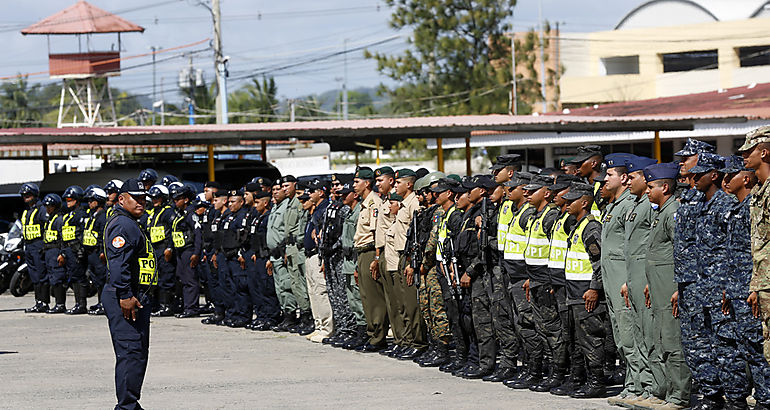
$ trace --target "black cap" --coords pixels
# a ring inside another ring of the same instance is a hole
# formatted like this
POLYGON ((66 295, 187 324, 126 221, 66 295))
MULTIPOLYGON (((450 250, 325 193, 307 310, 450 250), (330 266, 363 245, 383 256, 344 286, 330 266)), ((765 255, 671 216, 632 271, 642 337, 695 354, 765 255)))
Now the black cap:
POLYGON ((439 193, 449 190, 456 192, 465 192, 460 183, 453 179, 447 178, 443 178, 437 181, 436 185, 430 188, 430 191, 434 192, 439 193))
POLYGON ((514 188, 521 185, 525 185, 529 184, 531 179, 534 176, 528 172, 516 172, 511 180, 502 184, 505 186, 514 188))
POLYGON ((581 164, 590 158, 597 155, 602 156, 601 147, 597 145, 588 145, 586 146, 582 146, 578 148, 576 156, 569 161, 569 163, 574 164, 581 164))
POLYGON ((133 196, 142 196, 146 195, 146 189, 149 187, 145 187, 144 183, 136 178, 131 178, 126 180, 120 190, 120 193, 128 193, 133 196))
POLYGON ((338 193, 342 195, 346 195, 350 193, 354 192, 354 190, 352 186, 352 182, 346 182, 343 186, 338 192, 338 193))
POLYGON ((250 182, 245 185, 245 191, 250 192, 255 192, 262 191, 262 187, 263 186, 258 183, 252 182, 250 182))
POLYGON ((471 176, 465 176, 467 177, 463 177, 461 184, 462 187, 468 190, 471 190, 480 186, 478 184, 478 179, 471 176))
POLYGON ((415 171, 415 175, 417 179, 421 178, 430 173, 429 172, 426 168, 420 168, 415 171))
POLYGON ((252 180, 252 182, 254 182, 262 186, 273 186, 274 182, 269 178, 267 177, 257 177, 252 180))
POLYGON ((491 175, 480 175, 476 177, 478 186, 485 189, 492 189, 498 186, 497 182, 494 179, 491 175))
POLYGON ((217 189, 221 188, 221 186, 218 182, 214 181, 209 181, 204 184, 204 187, 209 187, 217 189))
POLYGON ((552 185, 554 181, 554 178, 548 175, 534 175, 531 179, 529 184, 523 187, 526 190, 535 190, 552 185))
POLYGON ((227 190, 222 189, 218 189, 214 194, 213 196, 216 197, 226 197, 229 195, 229 191, 227 190))
POLYGON ((581 182, 583 179, 575 175, 564 174, 556 176, 554 183, 547 188, 552 191, 559 191, 570 187, 573 182, 581 182))
POLYGON ((298 182, 297 178, 292 175, 285 175, 287 176, 283 176, 280 180, 281 184, 289 182, 294 182, 294 183, 298 182))
POLYGON ((254 198, 257 199, 271 197, 271 193, 266 191, 256 191, 254 194, 254 198))
POLYGON ((240 190, 230 190, 228 194, 230 196, 243 196, 244 192, 242 189, 238 189, 240 190))
POLYGON ((496 157, 496 162, 488 169, 493 170, 498 170, 508 166, 514 166, 519 164, 521 160, 521 155, 517 154, 505 154, 496 157))
POLYGON ((310 197, 308 193, 304 193, 296 198, 300 201, 306 201, 310 199, 310 197))
POLYGON ((566 200, 575 200, 580 198, 584 196, 593 196, 593 186, 585 183, 577 182, 573 182, 570 187, 570 191, 563 196, 562 198, 566 200))

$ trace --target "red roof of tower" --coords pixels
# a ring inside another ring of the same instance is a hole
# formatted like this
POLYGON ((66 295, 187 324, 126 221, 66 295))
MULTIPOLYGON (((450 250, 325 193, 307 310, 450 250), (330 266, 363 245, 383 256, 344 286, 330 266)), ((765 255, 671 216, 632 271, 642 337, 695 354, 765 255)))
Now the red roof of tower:
POLYGON ((48 17, 22 30, 21 34, 51 34, 55 35, 101 33, 130 32, 143 32, 144 28, 90 4, 86 1, 80 0, 75 4, 48 17))

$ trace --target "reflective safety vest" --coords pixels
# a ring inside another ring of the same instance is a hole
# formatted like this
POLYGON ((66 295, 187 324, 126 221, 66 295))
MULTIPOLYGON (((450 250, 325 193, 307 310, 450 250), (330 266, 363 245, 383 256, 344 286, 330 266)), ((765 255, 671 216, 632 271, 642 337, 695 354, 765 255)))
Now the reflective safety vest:
POLYGON ((182 231, 178 229, 178 224, 184 220, 186 216, 186 213, 182 213, 177 216, 174 220, 172 226, 172 239, 174 248, 180 249, 193 244, 189 243, 190 241, 190 233, 187 231, 182 231))
POLYGON ((50 243, 54 242, 58 240, 58 230, 52 229, 54 223, 59 216, 59 213, 53 215, 53 217, 49 219, 46 223, 45 227, 45 231, 44 242, 46 243, 50 243))
POLYGON ((24 210, 22 217, 22 224, 23 236, 26 241, 31 241, 42 237, 42 233, 40 224, 33 224, 36 215, 40 209, 37 206, 33 211, 29 213, 29 218, 27 218, 28 212, 30 210, 24 210))
POLYGON ((525 230, 520 225, 520 218, 525 211, 531 207, 531 205, 527 203, 519 209, 512 220, 507 232, 504 251, 504 260, 524 260, 525 258, 524 254, 527 244, 527 239, 525 230))
MULTIPOLYGON (((597 205, 597 201, 595 199, 592 204, 591 211, 591 215, 596 218, 597 218, 597 220, 601 221, 601 212, 597 205)), ((596 198, 596 196, 601 187, 601 183, 599 182, 595 182, 594 185, 594 198, 596 198)))
POLYGON ((527 243, 525 253, 525 260, 528 265, 537 266, 548 266, 550 250, 550 241, 545 231, 544 223, 545 217, 551 209, 547 206, 538 218, 529 220, 527 228, 527 243))
POLYGON ((151 243, 143 233, 145 244, 145 253, 138 258, 139 272, 139 284, 147 286, 152 285, 158 285, 158 278, 153 248, 151 243))
POLYGON ((106 218, 110 218, 114 212, 114 205, 113 205, 106 209, 106 218))
POLYGON ((565 212, 563 216, 557 220, 553 227, 552 231, 548 267, 555 269, 564 269, 568 244, 569 235, 565 230, 566 222, 570 215, 569 213, 565 212))
POLYGON ((436 261, 444 261, 443 256, 441 250, 446 239, 448 234, 447 224, 450 216, 456 211, 456 207, 453 205, 450 210, 445 213, 443 218, 439 226, 437 238, 436 257, 436 261))
POLYGON ((509 200, 504 200, 501 204, 498 214, 497 223, 497 247, 499 251, 504 251, 508 229, 511 221, 515 215, 515 211, 513 208, 513 201, 509 200))
POLYGON ((98 238, 100 233, 97 231, 93 230, 94 223, 96 219, 96 211, 93 216, 89 220, 86 225, 83 232, 83 237, 82 242, 84 246, 88 246, 93 247, 97 245, 98 238))
POLYGON ((592 279, 593 269, 588 253, 582 241, 582 235, 585 228, 590 221, 596 220, 592 214, 583 219, 573 232, 568 241, 568 247, 565 264, 565 275, 567 280, 578 281, 589 281, 592 279))
POLYGON ((71 241, 76 239, 76 226, 68 224, 75 216, 75 212, 70 212, 63 217, 62 234, 62 240, 66 242, 71 241))
POLYGON ((164 226, 157 226, 158 221, 160 217, 166 210, 171 210, 170 206, 166 205, 157 213, 153 212, 153 216, 150 217, 149 230, 150 235, 150 239, 153 244, 157 243, 166 239, 166 234, 164 226))

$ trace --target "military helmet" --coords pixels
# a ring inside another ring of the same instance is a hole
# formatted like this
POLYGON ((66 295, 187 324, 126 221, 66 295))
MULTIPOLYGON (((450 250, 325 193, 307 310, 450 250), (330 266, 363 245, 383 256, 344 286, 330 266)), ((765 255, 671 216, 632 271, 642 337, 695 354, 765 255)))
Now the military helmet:
POLYGON ((120 188, 122 187, 123 183, 121 180, 117 179, 113 179, 108 182, 104 187, 104 191, 109 194, 115 193, 119 193, 120 188))
POLYGON ((30 195, 37 197, 39 194, 39 188, 36 184, 32 183, 24 183, 21 187, 20 186, 19 195, 23 196, 30 195))
POLYGON ((431 184, 440 180, 441 179, 446 177, 445 173, 438 171, 434 171, 436 172, 432 172, 417 180, 414 187, 415 191, 420 191, 428 188, 431 184))
POLYGON ((151 198, 166 198, 168 197, 170 192, 169 189, 165 186, 160 184, 156 184, 151 187, 148 191, 148 196, 151 198))
POLYGON ((52 193, 45 195, 42 202, 44 206, 53 206, 57 208, 61 207, 62 201, 62 199, 58 194, 52 193))
POLYGON ((68 187, 63 193, 61 197, 64 198, 69 198, 77 200, 81 200, 83 198, 84 192, 83 188, 77 185, 73 185, 73 186, 68 187))
POLYGON ((90 201, 96 201, 102 204, 106 202, 107 198, 107 193, 101 188, 97 186, 86 191, 85 197, 90 201))
POLYGON ((179 180, 176 176, 172 175, 167 175, 163 177, 161 181, 161 184, 167 187, 172 183, 175 182, 179 182, 179 180))
POLYGON ((172 199, 178 199, 179 197, 186 196, 191 199, 193 193, 190 187, 186 185, 179 183, 173 183, 169 190, 169 194, 172 199))
POLYGON ((142 182, 153 181, 157 181, 158 179, 158 172, 151 168, 148 168, 140 172, 138 180, 142 182))

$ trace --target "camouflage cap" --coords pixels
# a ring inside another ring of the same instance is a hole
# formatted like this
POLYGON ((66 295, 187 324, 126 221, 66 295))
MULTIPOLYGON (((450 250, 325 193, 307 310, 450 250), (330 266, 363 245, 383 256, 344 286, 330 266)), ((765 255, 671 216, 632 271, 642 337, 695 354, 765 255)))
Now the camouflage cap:
POLYGON ((690 173, 696 174, 708 172, 714 170, 721 170, 724 166, 725 161, 723 157, 719 155, 711 153, 707 153, 699 153, 697 163, 694 167, 689 170, 690 173))
POLYGON ((736 155, 732 155, 732 156, 725 158, 725 167, 719 170, 720 172, 728 174, 731 173, 735 173, 743 171, 754 171, 746 167, 742 156, 736 155))
POLYGON ((587 145, 578 147, 576 156, 569 161, 569 163, 574 164, 580 165, 587 160, 595 156, 602 156, 601 146, 595 145, 587 145))
POLYGON ((703 141, 698 140, 690 138, 688 138, 682 150, 678 151, 673 155, 680 156, 691 156, 696 154, 705 153, 715 153, 715 148, 714 146, 703 141))
POLYGON ((770 142, 770 125, 766 125, 753 130, 746 134, 746 138, 744 143, 738 150, 738 152, 744 152, 750 150, 760 143, 770 142))
POLYGON ((562 198, 566 200, 575 200, 580 198, 584 196, 593 196, 593 187, 588 184, 577 182, 573 182, 568 193, 564 194, 562 198))

